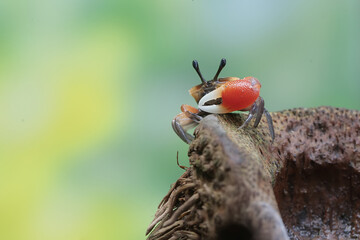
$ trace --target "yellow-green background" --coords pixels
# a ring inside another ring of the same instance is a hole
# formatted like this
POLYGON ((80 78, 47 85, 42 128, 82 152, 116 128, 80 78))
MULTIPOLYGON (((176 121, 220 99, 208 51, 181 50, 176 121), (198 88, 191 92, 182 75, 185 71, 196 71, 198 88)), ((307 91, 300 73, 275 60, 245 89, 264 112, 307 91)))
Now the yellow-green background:
POLYGON ((260 1, 256 0, 240 1, 166 0, 142 1, 62 0, 55 1, 31 0, 27 1, 1 1, 0 6, 0 239, 9 240, 47 240, 144 239, 144 234, 163 195, 183 171, 176 164, 176 152, 179 151, 180 161, 186 165, 187 146, 173 133, 170 123, 184 102, 196 106, 186 90, 200 82, 191 65, 192 59, 197 59, 204 75, 209 79, 213 76, 222 57, 227 58, 228 63, 221 76, 256 76, 262 83, 262 95, 270 111, 299 107, 310 107, 324 105, 360 109, 360 0, 336 1, 323 0, 311 1, 260 1))

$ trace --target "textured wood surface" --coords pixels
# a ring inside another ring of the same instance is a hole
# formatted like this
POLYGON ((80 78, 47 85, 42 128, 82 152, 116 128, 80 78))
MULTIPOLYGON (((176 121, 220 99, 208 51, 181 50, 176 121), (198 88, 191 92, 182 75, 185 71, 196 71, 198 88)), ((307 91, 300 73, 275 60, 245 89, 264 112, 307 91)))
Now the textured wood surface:
POLYGON ((211 115, 203 119, 195 131, 195 139, 189 147, 190 168, 173 184, 169 192, 161 202, 153 220, 147 231, 148 239, 295 239, 358 239, 360 235, 360 117, 359 111, 326 107, 309 109, 295 109, 272 113, 276 135, 276 140, 272 143, 265 120, 255 129, 250 126, 244 129, 238 130, 244 119, 241 114, 211 115))

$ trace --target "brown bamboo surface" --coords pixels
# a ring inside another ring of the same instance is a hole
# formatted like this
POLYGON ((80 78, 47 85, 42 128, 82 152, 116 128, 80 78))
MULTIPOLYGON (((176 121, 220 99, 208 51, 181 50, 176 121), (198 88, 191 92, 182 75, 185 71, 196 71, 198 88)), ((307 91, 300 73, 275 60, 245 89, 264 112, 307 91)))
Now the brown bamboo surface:
POLYGON ((185 172, 173 185, 161 202, 152 222, 147 230, 148 239, 280 239, 360 239, 360 111, 328 107, 320 107, 307 109, 301 108, 270 113, 273 119, 276 137, 272 143, 264 117, 257 129, 250 126, 241 130, 237 129, 245 119, 241 114, 210 115, 203 119, 195 131, 195 139, 190 145, 188 154, 190 166, 185 172))

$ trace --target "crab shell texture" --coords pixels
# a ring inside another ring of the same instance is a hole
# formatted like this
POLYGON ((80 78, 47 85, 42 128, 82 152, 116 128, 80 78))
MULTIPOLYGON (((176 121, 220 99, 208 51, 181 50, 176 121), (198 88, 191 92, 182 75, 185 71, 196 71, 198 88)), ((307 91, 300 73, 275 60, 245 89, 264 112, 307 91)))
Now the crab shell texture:
POLYGON ((223 78, 218 81, 209 81, 207 87, 205 84, 201 84, 194 87, 189 91, 190 93, 198 103, 200 109, 205 112, 212 113, 222 114, 240 110, 244 111, 248 111, 255 102, 259 96, 260 92, 261 84, 256 78, 252 77, 247 77, 242 79, 235 77, 226 77, 228 78, 223 78), (217 100, 217 104, 210 104, 211 102, 217 100))

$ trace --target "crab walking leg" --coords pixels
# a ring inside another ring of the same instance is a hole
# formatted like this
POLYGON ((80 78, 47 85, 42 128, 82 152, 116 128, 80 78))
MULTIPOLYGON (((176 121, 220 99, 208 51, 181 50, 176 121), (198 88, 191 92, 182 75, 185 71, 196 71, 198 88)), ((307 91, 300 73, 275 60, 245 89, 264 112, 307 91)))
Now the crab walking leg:
POLYGON ((272 140, 273 142, 275 138, 275 134, 273 124, 272 118, 268 111, 264 108, 264 112, 266 117, 269 129, 272 140))
POLYGON ((260 122, 261 119, 264 112, 264 102, 263 98, 259 96, 256 102, 254 103, 257 104, 256 119, 254 124, 254 128, 256 128, 260 122))
POLYGON ((172 121, 172 127, 175 132, 185 143, 190 144, 193 140, 194 138, 195 137, 188 133, 187 134, 187 130, 197 125, 197 123, 186 117, 185 113, 179 113, 172 121))
POLYGON ((247 126, 252 119, 256 113, 257 112, 257 108, 258 108, 256 103, 254 103, 251 108, 250 110, 247 118, 244 122, 238 129, 240 129, 247 126))

